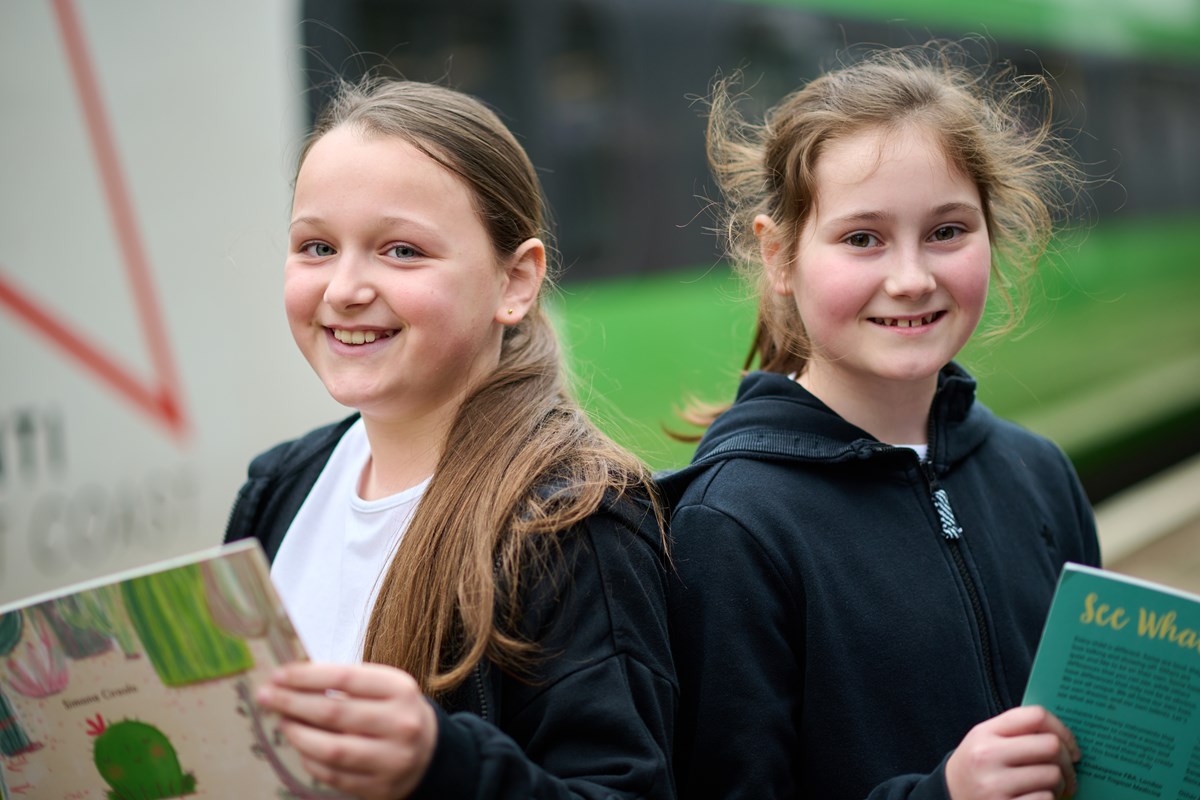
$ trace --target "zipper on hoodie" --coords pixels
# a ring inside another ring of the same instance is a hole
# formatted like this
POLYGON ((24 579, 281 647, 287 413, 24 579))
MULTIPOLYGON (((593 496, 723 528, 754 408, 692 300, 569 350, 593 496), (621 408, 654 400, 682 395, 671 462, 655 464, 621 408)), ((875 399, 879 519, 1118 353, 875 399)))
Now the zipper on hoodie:
MULTIPOLYGON (((990 630, 986 620, 979 591, 968 569, 962 551, 962 528, 958 525, 947 493, 938 481, 931 461, 927 458, 920 461, 920 465, 930 491, 931 500, 938 517, 942 534, 961 579, 966 589, 977 627, 985 669, 985 679, 991 699, 997 712, 1003 710, 1004 706, 999 694, 990 640, 990 630)), ((929 439, 929 447, 932 452, 933 440, 932 434, 929 439)))
POLYGON ((480 708, 479 715, 484 721, 488 721, 488 705, 484 689, 482 674, 482 663, 476 665, 472 672, 473 682, 476 689, 480 708))
MULTIPOLYGON (((479 717, 485 721, 488 721, 489 713, 489 708, 486 696, 483 678, 483 660, 477 663, 472 671, 472 677, 476 692, 479 705, 479 717)), ((500 555, 496 554, 493 560, 493 571, 494 577, 498 578, 502 568, 502 561, 500 555)))

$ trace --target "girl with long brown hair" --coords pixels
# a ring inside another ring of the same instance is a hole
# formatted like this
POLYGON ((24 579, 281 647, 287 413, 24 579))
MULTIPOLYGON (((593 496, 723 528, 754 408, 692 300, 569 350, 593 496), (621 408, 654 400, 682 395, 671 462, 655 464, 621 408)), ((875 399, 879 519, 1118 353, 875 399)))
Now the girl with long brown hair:
POLYGON ((285 733, 317 780, 360 797, 671 797, 673 792, 668 760, 676 687, 665 627, 664 541, 646 469, 591 425, 566 389, 555 334, 540 303, 548 261, 541 187, 524 151, 496 115, 472 97, 443 87, 393 79, 343 86, 304 146, 295 185, 283 294, 295 342, 334 398, 357 411, 347 419, 276 447, 254 460, 231 517, 226 538, 257 537, 272 559, 272 576, 314 661, 286 666, 259 694, 260 703, 283 714, 285 733))

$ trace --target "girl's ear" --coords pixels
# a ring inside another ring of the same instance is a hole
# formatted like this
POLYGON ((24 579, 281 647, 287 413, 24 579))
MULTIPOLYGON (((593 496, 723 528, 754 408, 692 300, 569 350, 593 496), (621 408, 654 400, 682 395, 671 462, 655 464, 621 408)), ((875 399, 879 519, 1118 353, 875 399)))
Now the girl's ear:
POLYGON ((772 288, 779 295, 788 296, 792 295, 790 265, 786 256, 787 250, 780 238, 778 226, 770 217, 764 214, 758 214, 753 221, 753 230, 759 242, 760 254, 772 288))
POLYGON ((531 238, 522 243, 508 261, 505 271, 501 302, 496 312, 495 321, 505 325, 514 325, 521 321, 537 299, 546 271, 546 255, 544 243, 538 238, 531 238))

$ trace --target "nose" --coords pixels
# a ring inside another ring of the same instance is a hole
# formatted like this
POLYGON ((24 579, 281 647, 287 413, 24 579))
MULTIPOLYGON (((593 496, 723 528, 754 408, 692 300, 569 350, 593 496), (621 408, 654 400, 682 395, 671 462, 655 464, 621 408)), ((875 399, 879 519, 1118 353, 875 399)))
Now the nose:
POLYGON ((924 297, 936 289, 937 284, 928 255, 921 252, 919 248, 898 251, 885 280, 885 291, 892 297, 913 299, 924 297))
POLYGON ((344 250, 331 267, 331 273, 323 295, 323 301, 338 311, 350 310, 358 306, 368 305, 375 299, 376 291, 370 279, 370 267, 366 258, 344 250))

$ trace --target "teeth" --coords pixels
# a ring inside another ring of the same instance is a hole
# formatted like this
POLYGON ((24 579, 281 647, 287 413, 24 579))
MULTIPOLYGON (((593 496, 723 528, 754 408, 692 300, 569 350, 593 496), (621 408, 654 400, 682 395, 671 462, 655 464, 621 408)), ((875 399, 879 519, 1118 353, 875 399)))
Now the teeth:
POLYGON ((346 344, 359 345, 373 342, 381 338, 387 338, 393 335, 396 331, 387 331, 378 333, 374 331, 360 331, 362 330, 350 331, 336 328, 332 329, 334 337, 339 341, 346 344))
POLYGON ((926 325, 932 323, 937 315, 934 313, 915 319, 877 318, 872 318, 873 322, 889 327, 911 328, 926 325))

